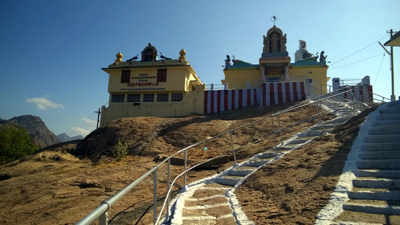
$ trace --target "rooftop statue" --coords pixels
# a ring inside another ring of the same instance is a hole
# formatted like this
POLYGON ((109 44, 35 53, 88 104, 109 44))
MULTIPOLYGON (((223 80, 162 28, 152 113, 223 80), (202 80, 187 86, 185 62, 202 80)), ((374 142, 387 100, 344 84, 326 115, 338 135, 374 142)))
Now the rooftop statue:
POLYGON ((165 60, 171 60, 171 58, 166 57, 163 55, 162 54, 160 51, 160 57, 165 60))
POLYGON ((229 55, 226 55, 227 59, 226 58, 225 63, 226 65, 230 65, 231 60, 229 55))
POLYGON ((322 51, 320 55, 320 62, 326 61, 327 56, 324 55, 324 51, 322 51))
POLYGON ((136 61, 138 58, 138 53, 137 55, 130 59, 126 60, 126 62, 136 61))

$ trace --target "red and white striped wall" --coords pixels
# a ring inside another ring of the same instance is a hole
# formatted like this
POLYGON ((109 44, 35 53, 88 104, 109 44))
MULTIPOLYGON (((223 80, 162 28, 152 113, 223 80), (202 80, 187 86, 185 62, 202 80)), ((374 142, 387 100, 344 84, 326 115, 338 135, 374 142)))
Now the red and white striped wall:
POLYGON ((306 98, 304 82, 283 82, 277 83, 262 83, 262 93, 261 106, 265 107, 268 106, 278 105, 279 104, 296 100, 305 100, 306 98))
POLYGON ((259 104, 260 100, 261 90, 259 89, 237 89, 233 90, 224 90, 204 91, 204 114, 210 114, 223 112, 244 107, 251 105, 259 104))
POLYGON ((353 99, 353 95, 357 101, 365 102, 363 103, 372 102, 373 100, 373 92, 372 85, 368 85, 366 86, 356 87, 352 90, 353 94, 352 95, 350 92, 343 93, 344 100, 345 99, 353 99))

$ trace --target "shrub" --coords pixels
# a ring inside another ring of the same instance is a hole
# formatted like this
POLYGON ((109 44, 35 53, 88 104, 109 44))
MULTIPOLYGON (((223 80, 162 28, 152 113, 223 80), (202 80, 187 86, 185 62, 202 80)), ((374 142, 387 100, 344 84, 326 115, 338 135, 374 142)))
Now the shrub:
POLYGON ((25 128, 21 127, 11 124, 6 124, 1 126, 0 127, 0 164, 4 164, 21 158, 25 157, 34 153, 38 148, 34 143, 32 139, 25 128))
POLYGON ((128 145, 125 143, 123 143, 119 140, 118 142, 113 148, 111 152, 112 152, 113 157, 119 159, 117 160, 121 160, 124 156, 128 154, 128 145))

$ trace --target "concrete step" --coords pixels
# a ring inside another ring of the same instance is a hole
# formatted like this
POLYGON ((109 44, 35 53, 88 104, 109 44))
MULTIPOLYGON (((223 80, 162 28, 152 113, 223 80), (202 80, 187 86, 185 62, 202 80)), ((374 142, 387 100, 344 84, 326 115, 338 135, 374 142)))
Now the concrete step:
POLYGON ((369 129, 368 134, 373 135, 390 134, 400 134, 400 126, 398 125, 383 125, 385 126, 380 126, 374 127, 369 129))
POLYGON ((318 125, 311 128, 309 129, 312 130, 318 130, 323 128, 324 127, 325 129, 334 128, 338 125, 336 124, 331 123, 333 124, 326 124, 324 123, 322 127, 322 125, 318 125))
POLYGON ((400 120, 377 120, 373 122, 373 127, 381 126, 392 125, 400 125, 400 120))
POLYGON ((377 213, 369 213, 356 211, 344 210, 343 211, 339 216, 335 218, 335 222, 330 224, 343 225, 373 225, 394 224, 399 224, 400 219, 400 215, 395 215, 397 214, 392 215, 377 213))
POLYGON ((400 105, 392 105, 394 106, 390 106, 383 110, 381 110, 379 111, 383 114, 394 114, 399 113, 400 115, 400 105))
POLYGON ((400 169, 400 159, 378 159, 376 160, 360 160, 356 162, 356 164, 358 169, 400 169))
POLYGON ((394 188, 400 188, 400 179, 379 178, 372 177, 358 177, 353 180, 353 187, 366 188, 389 188, 387 189, 394 188))
POLYGON ((362 144, 361 149, 364 151, 400 151, 400 143, 396 143, 392 142, 394 143, 368 143, 362 144))
POLYGON ((396 106, 397 107, 389 107, 388 109, 384 110, 380 110, 381 114, 399 114, 400 112, 400 107, 396 106))
POLYGON ((400 201, 390 201, 368 200, 353 200, 351 199, 343 204, 343 209, 346 210, 351 211, 355 211, 369 213, 381 214, 392 215, 400 215, 400 201))
POLYGON ((257 167, 250 167, 240 166, 242 167, 238 167, 231 170, 230 171, 228 174, 228 175, 233 176, 246 176, 255 170, 256 170, 257 167))
POLYGON ((301 144, 306 142, 312 139, 314 137, 298 137, 300 138, 296 138, 296 139, 289 142, 288 144, 301 144))
POLYGON ((381 114, 377 116, 377 120, 398 120, 396 121, 400 120, 400 114, 381 114))
POLYGON ((270 162, 274 158, 257 158, 255 159, 254 159, 244 164, 244 166, 254 166, 252 167, 256 166, 257 167, 262 166, 270 162))
POLYGON ((386 103, 388 104, 388 108, 389 107, 400 105, 400 101, 398 100, 397 101, 393 101, 386 103))
POLYGON ((400 199, 400 189, 388 189, 368 188, 359 188, 353 187, 351 191, 348 192, 348 197, 351 199, 372 200, 394 200, 399 201, 400 199))
POLYGON ((273 149, 270 151, 274 152, 277 151, 275 152, 280 152, 285 153, 289 151, 298 146, 298 144, 286 144, 286 145, 275 148, 277 149, 273 149))
POLYGON ((258 158, 269 158, 274 159, 277 155, 277 153, 272 151, 268 151, 268 152, 258 155, 258 158))
POLYGON ((308 130, 310 131, 306 131, 300 134, 299 133, 299 137, 313 137, 323 135, 324 132, 319 130, 308 130))
POLYGON ((232 187, 236 185, 240 180, 244 178, 244 176, 231 176, 230 175, 226 176, 220 177, 216 179, 216 183, 222 184, 225 185, 232 186, 232 187))
POLYGON ((349 113, 350 114, 355 110, 347 108, 345 109, 335 109, 334 111, 341 113, 349 113))
POLYGON ((364 138, 364 142, 367 143, 382 143, 395 142, 400 143, 400 134, 386 134, 384 135, 368 135, 364 138))
POLYGON ((337 124, 335 125, 339 124, 344 123, 349 119, 352 117, 351 116, 342 116, 338 118, 336 118, 333 120, 325 122, 324 124, 337 124))
POLYGON ((363 177, 367 177, 386 178, 390 178, 394 179, 399 178, 400 180, 400 170, 388 170, 366 169, 367 170, 361 169, 359 169, 354 171, 355 176, 359 177, 359 178, 363 177))
POLYGON ((380 150, 382 151, 366 151, 358 155, 360 159, 400 159, 400 151, 386 151, 380 150))
POLYGON ((332 132, 334 128, 335 127, 327 128, 323 128, 322 126, 320 127, 319 127, 313 130, 314 131, 318 131, 322 132, 323 135, 324 133, 325 132, 332 132))

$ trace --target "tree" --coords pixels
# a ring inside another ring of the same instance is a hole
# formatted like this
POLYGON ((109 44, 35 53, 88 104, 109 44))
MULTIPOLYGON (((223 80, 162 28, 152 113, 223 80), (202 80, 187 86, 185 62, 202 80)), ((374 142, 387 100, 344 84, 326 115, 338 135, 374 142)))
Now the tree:
POLYGON ((11 124, 7 124, 0 126, 0 164, 4 164, 24 157, 33 154, 38 148, 34 143, 32 139, 25 128, 21 127, 11 124))

